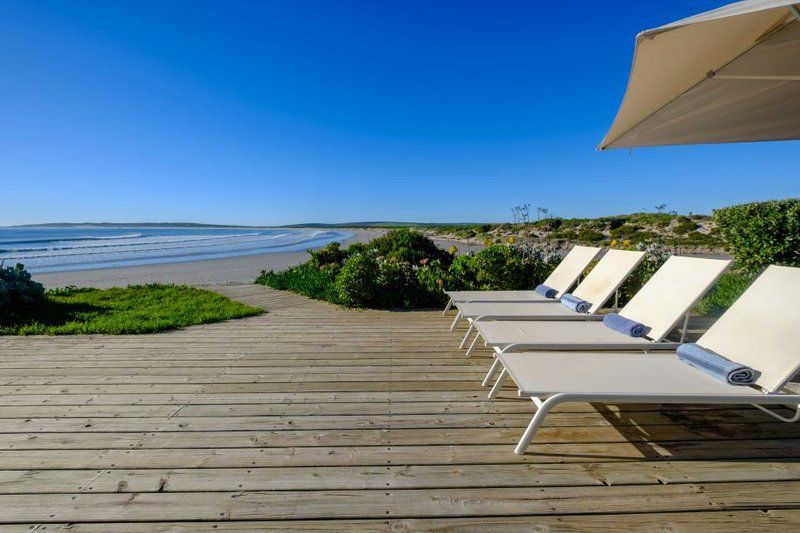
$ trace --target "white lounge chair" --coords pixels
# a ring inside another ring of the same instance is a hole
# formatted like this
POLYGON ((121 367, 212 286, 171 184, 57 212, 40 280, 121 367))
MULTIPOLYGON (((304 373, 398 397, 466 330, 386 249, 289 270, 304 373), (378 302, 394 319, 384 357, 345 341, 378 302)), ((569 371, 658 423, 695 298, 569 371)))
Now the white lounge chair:
MULTIPOLYGON (((557 291, 557 297, 568 291, 580 277, 582 273, 597 256, 601 252, 601 248, 581 246, 574 246, 543 283, 549 287, 557 291)), ((546 298, 532 290, 486 291, 476 290, 478 291, 444 291, 450 298, 444 310, 443 314, 447 313, 456 302, 550 302, 554 300, 546 298)))
MULTIPOLYGON (((731 261, 727 260, 672 256, 665 263, 619 312, 621 316, 645 325, 649 329, 644 337, 632 337, 608 327, 601 321, 587 322, 508 321, 475 322, 475 327, 488 346, 492 347, 496 356, 504 353, 535 350, 549 351, 618 350, 648 351, 655 350, 674 350, 679 343, 664 340, 684 317, 681 342, 686 331, 690 311, 730 265, 731 261)), ((487 385, 500 365, 496 358, 482 384, 487 385)), ((471 354, 477 340, 477 335, 467 354, 471 354)))
MULTIPOLYGON (((646 253, 639 251, 609 250, 600 260, 571 294, 588 302, 592 305, 586 313, 579 313, 561 305, 543 305, 539 302, 457 302, 458 314, 451 327, 451 332, 459 319, 466 319, 470 325, 459 347, 464 348, 477 321, 494 320, 529 320, 570 321, 599 320, 603 317, 596 314, 617 291, 622 284, 644 258, 646 253)), ((555 299, 549 302, 558 303, 555 299)))
POLYGON ((650 356, 628 353, 531 352, 502 355, 498 358, 503 368, 498 384, 510 375, 518 387, 520 396, 531 398, 538 409, 515 449, 515 453, 523 455, 546 415, 557 405, 565 402, 713 404, 752 405, 786 423, 800 420, 800 395, 784 390, 785 385, 800 369, 800 353, 797 334, 800 329, 800 315, 796 310, 800 297, 800 268, 770 266, 752 285, 697 342, 700 346, 760 372, 754 386, 735 386, 721 381, 685 363, 673 354, 650 356), (795 409, 794 416, 784 416, 766 407, 783 405, 795 409))

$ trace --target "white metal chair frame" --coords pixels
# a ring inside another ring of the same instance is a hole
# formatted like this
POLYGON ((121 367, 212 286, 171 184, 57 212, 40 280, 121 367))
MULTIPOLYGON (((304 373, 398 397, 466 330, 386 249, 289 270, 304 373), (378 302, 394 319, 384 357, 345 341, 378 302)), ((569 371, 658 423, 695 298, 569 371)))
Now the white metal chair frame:
MULTIPOLYGON (((681 395, 647 394, 633 395, 574 393, 557 393, 543 400, 537 397, 530 398, 536 406, 537 410, 514 450, 515 454, 521 455, 525 453, 547 414, 555 407, 560 404, 570 402, 619 404, 624 403, 653 403, 698 404, 752 405, 779 420, 789 423, 800 420, 800 395, 777 393, 729 396, 719 395, 681 395), (795 414, 790 417, 785 417, 765 407, 763 405, 795 405, 795 414)), ((507 375, 505 369, 497 381, 501 386, 507 375)))

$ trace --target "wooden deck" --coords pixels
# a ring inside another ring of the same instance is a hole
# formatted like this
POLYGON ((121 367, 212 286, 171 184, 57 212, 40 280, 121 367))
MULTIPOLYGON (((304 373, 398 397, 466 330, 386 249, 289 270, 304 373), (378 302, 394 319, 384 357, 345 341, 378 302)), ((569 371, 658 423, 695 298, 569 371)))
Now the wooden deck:
POLYGON ((156 335, 108 337, 0 338, 0 522, 9 530, 131 531, 268 529, 401 530, 702 530, 709 531, 796 529, 800 521, 800 424, 781 424, 753 409, 735 408, 565 405, 549 416, 527 456, 514 456, 512 449, 532 414, 532 405, 507 389, 498 401, 488 402, 479 382, 490 361, 487 351, 467 360, 457 348, 458 336, 447 331, 450 319, 433 312, 355 312, 256 286, 221 288, 222 292, 271 311, 259 317, 156 335))

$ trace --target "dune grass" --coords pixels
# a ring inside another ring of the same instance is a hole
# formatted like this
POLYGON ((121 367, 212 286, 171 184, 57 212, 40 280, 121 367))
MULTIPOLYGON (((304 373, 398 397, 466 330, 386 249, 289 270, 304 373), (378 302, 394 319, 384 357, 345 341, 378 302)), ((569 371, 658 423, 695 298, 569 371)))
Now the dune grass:
POLYGON ((261 314, 262 310, 232 300, 214 292, 186 286, 151 284, 108 289, 70 288, 48 291, 46 301, 36 307, 14 315, 9 314, 0 317, 0 335, 132 334, 149 333, 261 314))

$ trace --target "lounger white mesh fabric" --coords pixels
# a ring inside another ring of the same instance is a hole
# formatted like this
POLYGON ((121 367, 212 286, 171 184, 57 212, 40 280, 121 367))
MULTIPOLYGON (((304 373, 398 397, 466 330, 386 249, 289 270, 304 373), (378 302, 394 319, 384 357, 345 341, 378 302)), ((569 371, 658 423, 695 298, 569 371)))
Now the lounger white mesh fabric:
POLYGON ((647 336, 655 340, 660 340, 672 330, 683 316, 693 308, 730 265, 731 261, 677 256, 671 256, 667 261, 619 312, 620 315, 643 324, 651 328, 647 336))
POLYGON ((665 354, 657 356, 644 356, 636 353, 538 352, 530 353, 526 352, 500 356, 502 364, 515 383, 522 397, 544 397, 564 392, 610 394, 671 394, 675 395, 692 394, 748 395, 754 392, 752 388, 726 384, 683 362, 673 354, 665 354))
MULTIPOLYGON (((609 250, 572 293, 576 297, 583 299, 591 304, 588 314, 594 314, 607 302, 619 287, 644 258, 645 252, 617 250, 609 250)), ((535 320, 548 319, 545 317, 553 317, 558 320, 567 319, 586 320, 586 314, 577 313, 559 305, 542 306, 537 303, 521 302, 456 302, 461 318, 472 319, 479 317, 505 318, 530 317, 535 320)), ((554 300, 545 300, 550 303, 559 303, 554 300)))
MULTIPOLYGON (((485 342, 497 351, 507 350, 510 346, 514 351, 529 350, 641 350, 658 348, 658 344, 645 337, 632 337, 611 329, 600 321, 585 322, 564 321, 560 322, 546 321, 517 321, 506 321, 476 322, 476 326, 485 342)), ((674 343, 664 343, 663 349, 675 348, 674 343)))
MULTIPOLYGON (((544 282, 544 284, 556 290, 559 297, 573 286, 582 273, 597 256, 601 252, 601 248, 581 246, 574 246, 544 282)), ((533 302, 537 301, 548 302, 552 300, 543 297, 532 290, 527 291, 445 291, 450 298, 446 311, 456 302, 493 301, 503 302, 518 301, 533 302)))
POLYGON ((666 336, 710 288, 730 265, 730 260, 695 258, 672 256, 666 262, 619 313, 650 328, 646 338, 633 338, 613 330, 598 322, 574 322, 498 321, 476 322, 475 326, 488 345, 501 349, 514 345, 516 349, 625 349, 629 347, 635 349, 663 341, 666 336))
POLYGON ((459 312, 463 318, 470 320, 482 317, 490 317, 494 320, 518 320, 522 319, 533 320, 597 320, 602 318, 601 316, 575 312, 562 305, 556 301, 552 301, 552 305, 544 305, 540 303, 506 302, 471 302, 458 304, 459 312))
POLYGON ((573 295, 592 304, 588 312, 593 315, 606 303, 644 258, 645 252, 637 251, 609 250, 573 292, 573 295))
POLYGON ((682 362, 676 355, 645 356, 629 353, 536 352, 501 355, 496 360, 504 368, 489 397, 496 395, 509 374, 517 385, 520 395, 532 398, 539 408, 516 448, 515 453, 524 453, 546 414, 559 403, 568 402, 752 404, 780 420, 791 422, 800 419, 800 395, 783 393, 782 388, 800 369, 800 352, 797 341, 797 332, 800 327, 800 314, 794 310, 800 296, 800 268, 770 266, 753 284, 697 342, 701 346, 713 350, 734 361, 749 366, 760 373, 755 386, 734 386, 718 380, 700 370, 682 362), (785 417, 766 406, 789 405, 797 406, 794 416, 785 417))

